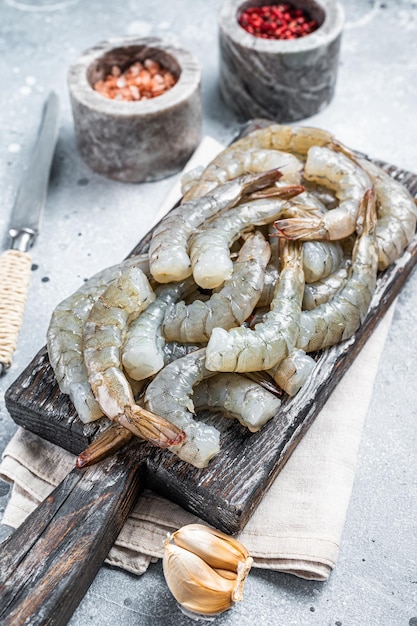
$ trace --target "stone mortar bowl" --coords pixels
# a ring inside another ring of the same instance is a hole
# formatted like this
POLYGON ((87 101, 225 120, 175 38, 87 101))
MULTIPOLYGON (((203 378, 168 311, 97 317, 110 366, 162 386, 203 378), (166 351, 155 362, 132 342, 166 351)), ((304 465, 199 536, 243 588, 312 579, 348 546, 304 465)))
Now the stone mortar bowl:
POLYGON ((200 68, 195 58, 190 52, 155 38, 142 38, 126 37, 102 42, 84 52, 71 66, 68 73, 68 82, 78 148, 83 159, 93 170, 110 178, 125 182, 141 182, 157 180, 173 174, 182 168, 199 143, 201 134, 201 119, 200 68), (154 60, 173 73, 178 79, 175 85, 163 94, 149 100, 137 101, 110 100, 93 89, 93 84, 110 73, 114 65, 124 70, 137 61, 143 61, 147 58, 154 60))
POLYGON ((241 121, 261 116, 281 123, 294 122, 314 115, 329 104, 334 94, 337 74, 340 44, 344 20, 344 12, 339 2, 332 0, 292 0, 291 5, 305 11, 319 23, 319 28, 307 36, 290 40, 263 39, 252 35, 239 25, 238 20, 241 13, 248 8, 273 3, 267 0, 226 0, 222 6, 219 15, 220 75, 219 89, 224 101, 241 121))

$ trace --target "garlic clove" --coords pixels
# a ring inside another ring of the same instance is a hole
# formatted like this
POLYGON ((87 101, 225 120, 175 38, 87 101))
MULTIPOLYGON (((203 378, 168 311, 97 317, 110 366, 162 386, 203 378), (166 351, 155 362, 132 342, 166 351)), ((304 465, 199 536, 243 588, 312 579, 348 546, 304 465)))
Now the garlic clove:
POLYGON ((237 540, 215 529, 199 524, 190 524, 179 529, 166 539, 163 563, 164 573, 168 586, 183 610, 203 615, 216 615, 230 608, 236 602, 242 599, 244 584, 253 562, 246 548, 237 540))
POLYGON ((234 572, 230 570, 215 568, 213 568, 216 573, 217 573, 224 578, 231 580, 237 581, 237 573, 234 572))
POLYGON ((231 571, 237 573, 239 565, 248 563, 249 569, 252 563, 252 560, 247 550, 240 542, 224 533, 215 529, 199 524, 190 524, 181 528, 177 531, 173 533, 172 538, 177 545, 191 551, 202 558, 210 567, 231 571))
POLYGON ((205 561, 195 554, 168 541, 165 546, 163 561, 163 570, 167 584, 172 594, 182 607, 197 614, 206 615, 215 615, 228 609, 234 604, 233 595, 237 580, 228 580, 220 575, 208 565, 205 561))

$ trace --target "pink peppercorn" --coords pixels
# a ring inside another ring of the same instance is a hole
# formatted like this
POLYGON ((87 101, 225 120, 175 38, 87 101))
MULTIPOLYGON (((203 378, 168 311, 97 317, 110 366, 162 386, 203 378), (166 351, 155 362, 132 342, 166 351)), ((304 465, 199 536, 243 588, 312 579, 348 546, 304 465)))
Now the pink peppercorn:
POLYGON ((304 10, 296 8, 288 3, 275 4, 258 6, 251 7, 242 12, 238 20, 239 25, 252 35, 258 37, 268 39, 294 39, 305 36, 311 33, 319 27, 318 22, 310 17, 304 10))

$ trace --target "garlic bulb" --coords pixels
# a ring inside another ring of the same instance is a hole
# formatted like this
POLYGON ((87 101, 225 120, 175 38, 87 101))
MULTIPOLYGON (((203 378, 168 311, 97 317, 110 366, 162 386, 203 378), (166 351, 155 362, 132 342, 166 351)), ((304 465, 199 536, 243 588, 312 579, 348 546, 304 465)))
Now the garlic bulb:
POLYGON ((165 543, 165 550, 163 560, 163 570, 168 587, 183 609, 202 615, 215 615, 227 610, 236 602, 242 599, 243 587, 253 561, 245 547, 235 539, 215 529, 198 524, 191 524, 181 528, 170 536, 165 543))

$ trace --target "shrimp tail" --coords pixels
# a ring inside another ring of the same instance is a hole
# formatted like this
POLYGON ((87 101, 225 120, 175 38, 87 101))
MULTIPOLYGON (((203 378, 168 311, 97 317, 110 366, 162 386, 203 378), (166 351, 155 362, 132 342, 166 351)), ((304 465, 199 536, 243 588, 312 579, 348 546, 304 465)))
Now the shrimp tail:
POLYGON ((333 140, 328 143, 326 147, 334 151, 339 152, 343 154, 356 163, 359 164, 358 157, 361 156, 358 152, 354 151, 347 146, 341 142, 337 140, 333 140))
POLYGON ((129 422, 129 429, 124 425, 120 423, 114 423, 97 437, 84 451, 79 454, 76 460, 76 467, 81 468, 91 465, 116 452, 135 435, 150 442, 159 447, 164 448, 179 444, 184 441, 186 434, 168 421, 136 405, 132 409, 126 411, 126 421, 129 422))
POLYGON ((132 438, 133 434, 124 427, 118 424, 113 424, 104 431, 82 452, 78 456, 75 463, 77 468, 82 468, 93 464, 113 454, 132 438))
POLYGON ((303 240, 303 241, 319 239, 328 239, 328 235, 327 231, 322 224, 322 217, 319 213, 301 209, 297 209, 297 216, 293 217, 280 219, 274 222, 274 226, 277 232, 276 236, 283 237, 292 240, 303 240))
POLYGON ((184 442, 186 438, 186 433, 166 419, 147 410, 137 405, 126 406, 124 415, 119 417, 118 422, 122 425, 127 427, 133 434, 146 440, 158 447, 165 448, 178 445, 184 442))
POLYGON ((250 195, 249 200, 268 198, 272 197, 290 200, 292 198, 304 192, 305 191, 305 187, 301 185, 289 185, 284 187, 269 187, 255 192, 250 195))
POLYGON ((248 196, 257 191, 264 188, 272 185, 281 178, 283 174, 278 168, 274 168, 265 172, 250 176, 247 177, 248 181, 244 183, 244 196, 248 196))
POLYGON ((374 189, 370 187, 365 193, 362 199, 359 211, 358 222, 360 226, 363 222, 363 229, 360 227, 360 231, 364 230, 370 235, 374 235, 376 229, 377 221, 376 201, 376 197, 374 189))

